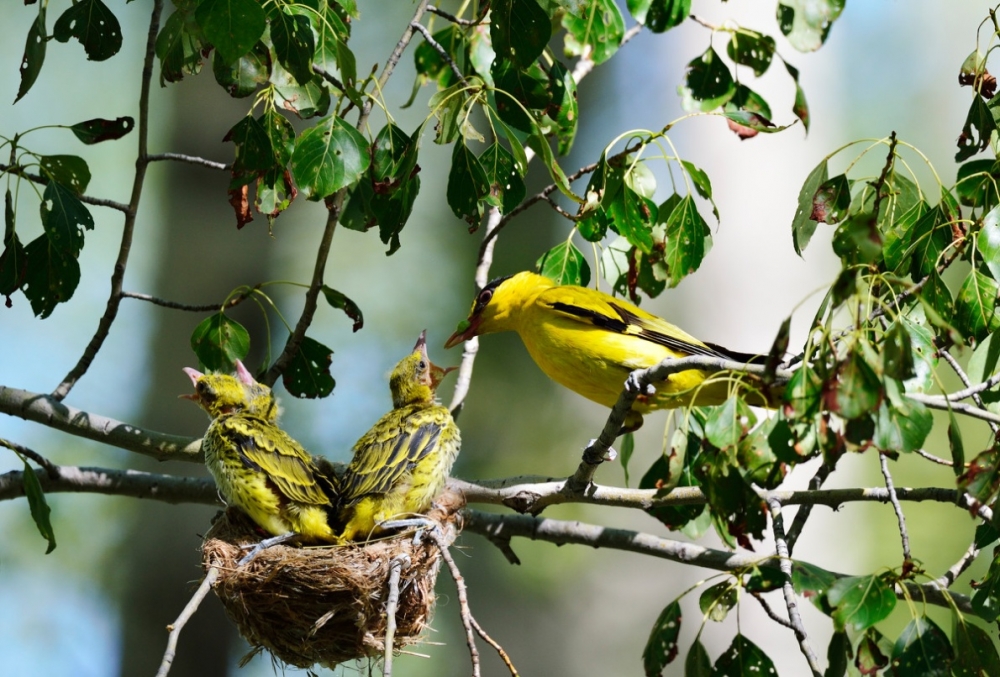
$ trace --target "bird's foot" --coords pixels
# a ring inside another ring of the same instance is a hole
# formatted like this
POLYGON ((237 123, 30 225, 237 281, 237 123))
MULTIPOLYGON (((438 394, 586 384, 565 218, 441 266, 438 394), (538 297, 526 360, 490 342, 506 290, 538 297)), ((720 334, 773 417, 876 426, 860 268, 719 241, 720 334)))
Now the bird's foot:
POLYGON ((413 518, 394 520, 389 520, 379 523, 379 528, 387 530, 392 529, 392 530, 415 529, 414 543, 419 543, 425 530, 433 530, 439 528, 439 524, 433 520, 426 517, 415 517, 413 518))
POLYGON ((249 549, 248 553, 238 561, 237 566, 241 567, 253 560, 259 553, 271 547, 293 540, 298 535, 292 531, 288 533, 268 538, 267 538, 252 546, 248 545, 242 546, 242 549, 249 549))
POLYGON ((652 384, 643 384, 636 372, 631 372, 625 382, 625 388, 627 391, 637 393, 638 396, 649 395, 655 394, 656 390, 652 384))

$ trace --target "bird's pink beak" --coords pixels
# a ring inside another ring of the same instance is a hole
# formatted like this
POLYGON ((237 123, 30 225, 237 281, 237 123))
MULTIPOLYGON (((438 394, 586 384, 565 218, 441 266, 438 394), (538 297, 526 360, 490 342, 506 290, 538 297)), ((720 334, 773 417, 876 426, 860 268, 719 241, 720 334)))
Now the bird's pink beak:
POLYGON ((245 385, 256 385, 256 381, 240 360, 236 358, 235 363, 237 375, 240 381, 245 385))
MULTIPOLYGON (((196 387, 199 379, 205 375, 193 368, 186 367, 182 369, 189 377, 191 379, 192 385, 196 387)), ((201 399, 197 393, 191 393, 189 394, 183 394, 178 396, 181 398, 187 399, 198 402, 201 399)))

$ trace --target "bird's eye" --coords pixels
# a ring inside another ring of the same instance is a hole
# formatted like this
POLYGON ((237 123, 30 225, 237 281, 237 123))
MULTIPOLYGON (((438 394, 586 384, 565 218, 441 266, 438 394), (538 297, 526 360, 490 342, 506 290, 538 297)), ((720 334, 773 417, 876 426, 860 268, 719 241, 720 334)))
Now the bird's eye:
POLYGON ((204 393, 207 388, 207 384, 203 381, 198 381, 196 385, 196 391, 199 393, 204 393))
POLYGON ((418 367, 421 371, 426 369, 427 365, 425 361, 421 360, 419 363, 418 367))
POLYGON ((492 298, 493 294, 493 289, 484 289, 480 294, 478 298, 478 303, 481 305, 485 305, 489 303, 492 298))

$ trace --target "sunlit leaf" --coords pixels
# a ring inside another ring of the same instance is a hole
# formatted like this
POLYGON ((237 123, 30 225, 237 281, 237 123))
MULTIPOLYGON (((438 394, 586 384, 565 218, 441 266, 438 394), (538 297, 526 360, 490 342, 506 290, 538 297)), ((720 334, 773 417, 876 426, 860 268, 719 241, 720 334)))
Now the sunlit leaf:
POLYGON ((297 141, 290 165, 291 171, 300 190, 311 200, 319 200, 355 183, 368 168, 371 159, 366 139, 351 125, 339 117, 329 116, 302 133, 297 141))
POLYGON ((624 19, 620 10, 614 0, 587 0, 585 5, 581 3, 581 11, 577 13, 567 12, 563 17, 563 26, 566 30, 565 42, 566 54, 573 56, 582 56, 586 54, 596 64, 604 63, 618 50, 625 31, 624 19))
POLYGON ((793 243, 795 250, 800 256, 808 244, 815 230, 817 222, 811 219, 814 197, 818 189, 828 179, 828 164, 825 158, 808 176, 799 194, 798 205, 792 224, 793 243))
POLYGON ((197 325, 191 336, 191 347, 204 367, 210 370, 232 372, 236 359, 243 360, 249 352, 250 340, 248 331, 240 324, 220 312, 208 317, 197 325))
POLYGON ((574 285, 585 286, 589 285, 591 273, 590 268, 584 256, 572 243, 567 241, 557 245, 544 254, 536 263, 536 267, 539 273, 561 285, 574 285))

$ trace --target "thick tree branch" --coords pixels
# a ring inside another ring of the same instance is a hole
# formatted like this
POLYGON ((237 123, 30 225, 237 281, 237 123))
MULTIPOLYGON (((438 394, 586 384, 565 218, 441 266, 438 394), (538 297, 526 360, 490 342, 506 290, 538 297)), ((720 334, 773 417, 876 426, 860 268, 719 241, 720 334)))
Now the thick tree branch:
POLYGON ((89 413, 64 404, 51 396, 0 385, 0 412, 44 425, 57 430, 148 456, 161 461, 171 460, 203 462, 200 439, 174 435, 149 430, 96 414, 89 413))
POLYGON ((149 99, 155 52, 155 47, 163 4, 163 0, 154 0, 147 39, 142 71, 139 103, 138 148, 131 198, 125 216, 118 255, 111 277, 111 289, 104 314, 100 320, 96 331, 79 360, 51 394, 56 401, 63 400, 79 379, 86 373, 108 335, 120 307, 122 287, 132 243, 134 231, 148 163, 149 99))
MULTIPOLYGON (((311 325, 316 309, 320 292, 324 282, 325 269, 333 237, 347 194, 347 188, 342 188, 327 200, 328 213, 323 235, 317 251, 312 280, 306 293, 303 310, 281 353, 271 366, 262 380, 266 385, 273 385, 283 373, 298 352, 307 330, 311 325)), ((413 23, 419 23, 425 11, 429 0, 420 0, 410 24, 407 26, 386 63, 378 82, 378 91, 383 91, 397 64, 414 33, 413 23)), ((357 129, 363 132, 372 109, 372 98, 367 98, 358 120, 357 129)))
MULTIPOLYGON (((574 521, 566 521, 522 515, 498 515, 465 508, 463 512, 465 531, 480 534, 490 539, 520 537, 557 544, 575 544, 634 552, 684 564, 732 573, 741 572, 756 567, 780 570, 779 560, 773 556, 765 557, 718 550, 630 530, 606 527, 574 521)), ((934 583, 923 585, 905 582, 906 594, 936 606, 956 608, 963 613, 977 616, 967 596, 943 590, 934 583)), ((895 592, 897 596, 903 598, 904 592, 897 584, 895 592)), ((834 574, 841 578, 846 574, 834 574)))
MULTIPOLYGON (((174 504, 192 504, 221 505, 214 481, 209 478, 183 477, 132 470, 123 470, 94 467, 56 466, 45 473, 36 473, 44 493, 91 493, 122 496, 159 501, 174 504)), ((0 501, 24 497, 23 471, 11 471, 0 475, 0 501)))

